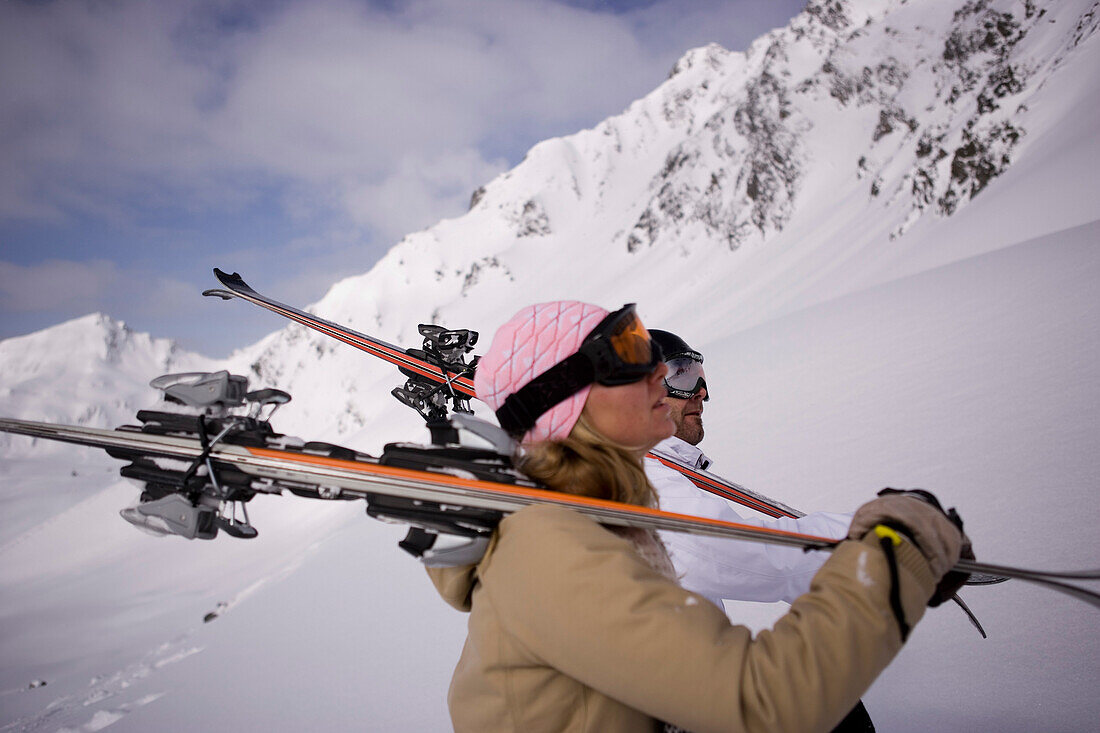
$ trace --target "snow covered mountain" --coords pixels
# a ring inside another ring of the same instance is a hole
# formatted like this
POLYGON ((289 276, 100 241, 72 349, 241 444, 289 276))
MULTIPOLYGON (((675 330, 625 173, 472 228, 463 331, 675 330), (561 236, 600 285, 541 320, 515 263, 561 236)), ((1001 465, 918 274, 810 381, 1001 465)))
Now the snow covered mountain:
MULTIPOLYGON (((1095 113, 1095 65, 1090 42, 1098 21, 1093 3, 851 1, 812 2, 790 25, 758 39, 744 55, 713 46, 689 51, 657 90, 591 130, 537 144, 520 165, 473 193, 469 213, 405 237, 369 273, 340 282, 315 307, 318 313, 398 343, 417 345, 417 322, 440 322, 490 333, 517 303, 565 296, 602 302, 632 299, 652 322, 695 323, 686 331, 701 342, 897 276, 898 255, 934 249, 950 222, 1019 161, 1037 163, 1052 147, 1066 145, 1065 133, 1095 113)), ((291 328, 238 356, 234 363, 303 394, 297 415, 318 430, 338 411, 336 429, 343 433, 368 422, 356 393, 367 379, 389 374, 326 339, 291 328), (321 382, 347 400, 322 399, 321 382)), ((1068 191, 1052 212, 1036 206, 1017 228, 959 242, 921 263, 922 268, 1092 220, 1095 197, 1068 191)))
MULTIPOLYGON (((1036 567, 1095 566, 1100 539, 1095 436, 1100 417, 1099 201, 1094 181, 1100 158, 1100 3, 1093 0, 816 0, 798 17, 738 54, 714 45, 688 52, 655 91, 591 130, 541 143, 515 168, 473 193, 468 213, 405 237, 368 273, 337 283, 312 311, 396 343, 417 346, 416 323, 433 322, 490 333, 518 307, 541 299, 580 298, 612 306, 636 300, 647 323, 677 331, 705 353, 715 398, 707 405, 708 448, 720 473, 804 509, 852 509, 883 485, 924 485, 960 507, 981 558, 1036 567)), ((196 700, 226 729, 446 729, 445 688, 464 635, 464 620, 434 599, 416 566, 393 548, 396 532, 344 508, 270 499, 252 510, 262 536, 253 543, 158 541, 135 533, 115 515, 134 495, 107 459, 4 437, 0 521, 0 701, 2 730, 168 730, 196 716, 196 700), (227 612, 207 626, 199 620, 220 602, 227 612)), ((423 437, 419 419, 387 395, 400 380, 392 368, 298 326, 286 327, 216 365, 92 316, 0 345, 0 414, 96 424, 122 423, 152 400, 147 379, 167 371, 225 367, 295 396, 274 422, 282 431, 377 450, 384 441, 423 437)), ((1095 690, 1100 664, 1095 612, 1077 602, 1012 583, 966 594, 992 635, 985 642, 952 610, 933 611, 866 700, 881 730, 1083 730, 1100 716, 1095 690)), ((730 612, 762 624, 777 611, 738 606, 730 612)))
MULTIPOLYGON (((147 385, 151 377, 164 373, 209 369, 214 362, 199 355, 182 350, 169 340, 152 338, 147 334, 134 332, 125 324, 97 312, 29 335, 0 341, 0 371, 3 375, 0 397, 5 415, 25 419, 56 421, 82 425, 113 426, 132 419, 135 410, 146 407, 157 399, 157 393, 147 385)), ((15 448, 27 449, 29 441, 15 440, 9 435, 0 435, 0 450, 9 456, 15 448)), ((38 451, 59 447, 42 445, 38 451)))

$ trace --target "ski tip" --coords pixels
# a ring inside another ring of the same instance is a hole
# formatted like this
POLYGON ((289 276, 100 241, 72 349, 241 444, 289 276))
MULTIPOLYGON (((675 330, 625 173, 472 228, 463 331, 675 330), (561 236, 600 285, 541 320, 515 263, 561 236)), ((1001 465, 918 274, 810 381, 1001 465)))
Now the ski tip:
POLYGON ((242 277, 236 272, 229 274, 216 267, 212 269, 218 280, 224 284, 230 287, 234 285, 245 285, 242 277))
POLYGON ((230 291, 222 289, 209 289, 202 292, 202 296, 218 297, 224 300, 230 300, 237 296, 230 291))

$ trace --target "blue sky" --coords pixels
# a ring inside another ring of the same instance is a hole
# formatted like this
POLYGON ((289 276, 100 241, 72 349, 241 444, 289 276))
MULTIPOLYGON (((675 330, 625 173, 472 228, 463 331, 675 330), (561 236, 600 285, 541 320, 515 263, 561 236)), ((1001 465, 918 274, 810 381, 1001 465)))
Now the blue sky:
POLYGON ((382 0, 177 1, 164 3, 61 1, 0 3, 0 338, 15 337, 97 310, 209 356, 222 356, 283 325, 264 313, 201 298, 200 290, 215 285, 210 268, 238 270, 256 286, 296 305, 314 302, 338 279, 365 271, 404 235, 465 211, 472 191, 521 160, 528 147, 543 139, 590 127, 656 87, 685 50, 714 41, 735 50, 799 12, 804 0, 382 0))

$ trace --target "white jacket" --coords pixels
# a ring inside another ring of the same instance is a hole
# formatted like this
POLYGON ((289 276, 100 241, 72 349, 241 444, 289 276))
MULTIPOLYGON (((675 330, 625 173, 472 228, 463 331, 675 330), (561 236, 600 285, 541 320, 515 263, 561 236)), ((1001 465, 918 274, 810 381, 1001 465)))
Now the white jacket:
MULTIPOLYGON (((717 538, 695 536, 674 532, 661 532, 662 537, 684 588, 708 598, 721 608, 721 599, 768 602, 781 601, 790 602, 807 591, 813 576, 829 556, 826 552, 805 552, 796 548, 717 538)), ((852 515, 818 512, 799 519, 786 518, 762 520, 739 514, 731 502, 698 488, 683 475, 654 459, 646 458, 644 464, 646 473, 657 492, 661 510, 835 538, 846 536, 852 515)), ((671 437, 658 445, 655 450, 674 456, 691 467, 702 470, 710 463, 701 450, 676 437, 671 437)))

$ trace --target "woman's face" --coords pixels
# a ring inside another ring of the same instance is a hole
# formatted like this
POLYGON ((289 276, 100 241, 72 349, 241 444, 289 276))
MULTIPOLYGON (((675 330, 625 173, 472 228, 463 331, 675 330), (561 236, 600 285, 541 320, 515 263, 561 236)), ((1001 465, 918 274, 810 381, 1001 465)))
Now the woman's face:
POLYGON ((630 384, 610 387, 599 384, 593 384, 584 408, 584 413, 592 427, 609 439, 622 445, 637 449, 641 455, 661 441, 675 433, 675 424, 670 416, 670 408, 666 401, 667 392, 662 381, 669 368, 662 362, 649 376, 642 380, 630 384))

